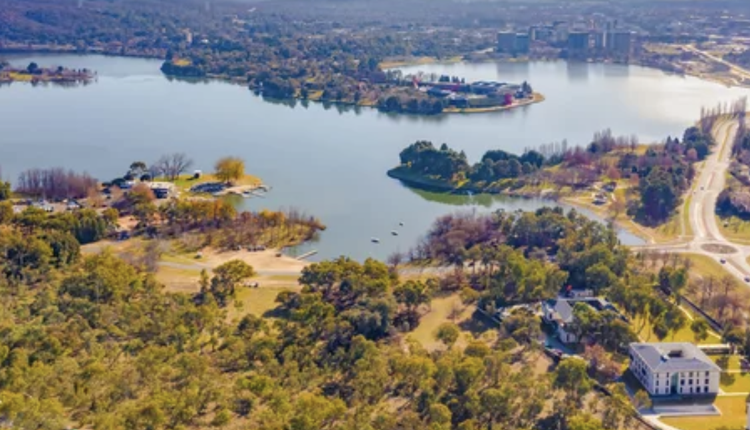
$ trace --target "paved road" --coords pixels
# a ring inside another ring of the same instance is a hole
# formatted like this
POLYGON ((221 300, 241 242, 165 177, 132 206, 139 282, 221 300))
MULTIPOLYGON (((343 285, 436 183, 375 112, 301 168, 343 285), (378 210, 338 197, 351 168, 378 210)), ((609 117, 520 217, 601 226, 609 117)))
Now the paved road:
POLYGON ((738 128, 738 122, 735 118, 719 123, 714 130, 714 138, 717 143, 717 147, 706 159, 693 188, 690 192, 692 196, 688 210, 690 223, 693 233, 692 239, 660 244, 651 244, 635 247, 636 250, 649 250, 673 253, 693 253, 706 255, 719 261, 726 260, 723 265, 727 272, 744 282, 745 278, 750 276, 750 264, 746 261, 750 254, 750 246, 735 244, 731 242, 722 235, 715 215, 717 198, 725 186, 727 171, 729 167, 731 154, 731 146, 738 128))
POLYGON ((722 58, 716 56, 704 51, 698 49, 691 45, 684 45, 685 49, 705 57, 711 60, 725 65, 731 69, 731 70, 739 75, 744 78, 750 79, 750 71, 735 64, 727 61, 722 58))

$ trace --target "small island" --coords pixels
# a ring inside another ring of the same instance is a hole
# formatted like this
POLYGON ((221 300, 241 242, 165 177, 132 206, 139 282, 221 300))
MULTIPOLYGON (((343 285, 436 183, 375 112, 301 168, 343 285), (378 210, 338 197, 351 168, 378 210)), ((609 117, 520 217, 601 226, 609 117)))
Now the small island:
POLYGON ((97 74, 87 69, 70 69, 60 66, 47 68, 39 66, 36 62, 32 62, 25 68, 12 67, 9 63, 0 61, 0 84, 16 82, 28 82, 33 84, 42 83, 51 83, 63 85, 69 85, 84 84, 88 83, 94 79, 97 74))

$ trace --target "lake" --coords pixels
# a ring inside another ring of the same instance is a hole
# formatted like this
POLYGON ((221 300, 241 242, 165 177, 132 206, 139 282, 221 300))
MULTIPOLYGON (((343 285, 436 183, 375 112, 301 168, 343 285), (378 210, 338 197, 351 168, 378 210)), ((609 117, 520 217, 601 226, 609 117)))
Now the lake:
MULTIPOLYGON (((261 99, 242 86, 219 82, 188 82, 168 79, 159 72, 159 60, 69 55, 8 56, 12 64, 24 66, 30 62, 96 70, 99 79, 90 85, 73 88, 51 86, 39 87, 16 83, 0 88, 0 162, 3 177, 12 181, 25 168, 59 166, 88 172, 104 181, 122 175, 133 160, 151 162, 168 152, 183 151, 195 160, 194 168, 209 171, 218 158, 229 155, 245 158, 248 172, 256 175, 273 188, 265 198, 246 199, 242 204, 248 208, 294 208, 320 218, 328 227, 318 240, 290 251, 294 253, 317 249, 315 260, 345 255, 360 259, 371 257, 385 259, 391 252, 410 249, 436 217, 459 210, 534 209, 551 203, 494 196, 449 196, 412 190, 387 177, 386 171, 397 164, 400 150, 417 140, 431 140, 465 151, 473 163, 489 148, 516 152, 566 138, 570 144, 586 145, 595 131, 610 127, 615 134, 637 134, 643 142, 656 142, 678 135, 698 117, 701 107, 731 101, 749 91, 633 66, 549 62, 430 65, 403 69, 457 75, 472 80, 527 81, 547 98, 545 102, 505 112, 429 117, 395 116, 367 108, 345 108, 314 103, 271 103, 261 99), (381 244, 370 243, 371 236, 381 238, 381 244)), ((625 244, 641 243, 639 239, 623 231, 619 235, 625 244)))

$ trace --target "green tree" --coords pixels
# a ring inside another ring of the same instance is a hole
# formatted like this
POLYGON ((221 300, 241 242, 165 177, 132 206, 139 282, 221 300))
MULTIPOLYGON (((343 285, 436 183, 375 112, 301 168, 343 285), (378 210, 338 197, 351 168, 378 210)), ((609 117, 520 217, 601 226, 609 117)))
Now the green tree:
POLYGON ((435 338, 441 342, 446 346, 450 348, 458 339, 460 335, 460 329, 454 323, 445 322, 440 325, 437 329, 435 333, 435 338))
POLYGON ((210 290, 213 295, 221 306, 226 306, 229 299, 235 297, 236 288, 240 286, 242 282, 254 276, 255 275, 254 268, 243 261, 239 260, 232 260, 217 267, 213 270, 214 275, 210 284, 210 290))
POLYGON ((7 200, 9 200, 12 196, 11 184, 9 182, 5 181, 0 181, 0 202, 7 200))
POLYGON ((561 361, 556 370, 554 376, 554 386, 565 391, 570 396, 575 400, 579 401, 592 387, 592 382, 588 376, 587 371, 587 362, 577 357, 571 357, 561 361))
POLYGON ((690 326, 691 330, 694 335, 694 339, 696 343, 701 343, 708 338, 710 327, 707 321, 701 318, 697 319, 694 319, 690 326))

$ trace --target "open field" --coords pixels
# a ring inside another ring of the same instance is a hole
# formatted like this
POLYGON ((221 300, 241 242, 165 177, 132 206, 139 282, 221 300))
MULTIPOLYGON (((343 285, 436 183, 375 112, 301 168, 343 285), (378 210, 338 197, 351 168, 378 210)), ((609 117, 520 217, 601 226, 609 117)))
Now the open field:
POLYGON ((714 404, 721 412, 721 416, 707 416, 703 417, 699 416, 663 418, 659 420, 668 425, 684 430, 714 430, 721 427, 726 427, 732 429, 742 429, 746 423, 746 405, 744 396, 734 396, 732 397, 718 397, 714 404))
MULTIPOLYGON (((437 328, 444 322, 452 322, 460 326, 461 323, 471 319, 474 307, 463 305, 457 293, 446 297, 440 297, 432 299, 430 311, 422 317, 418 326, 415 330, 408 334, 408 337, 417 341, 427 349, 432 351, 443 347, 440 341, 436 340, 434 335, 437 328)), ((456 343, 457 346, 465 346, 472 334, 467 330, 462 330, 461 336, 456 343)))

